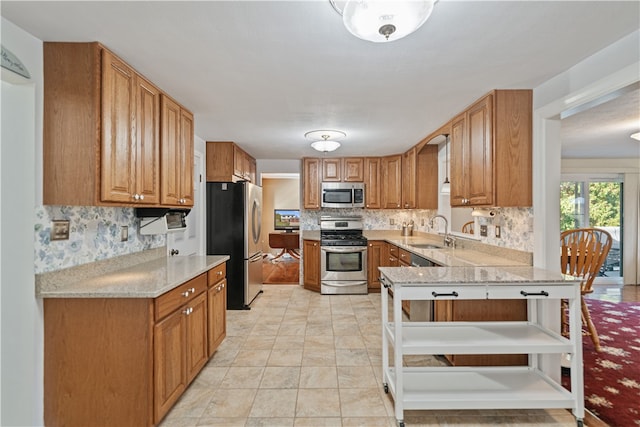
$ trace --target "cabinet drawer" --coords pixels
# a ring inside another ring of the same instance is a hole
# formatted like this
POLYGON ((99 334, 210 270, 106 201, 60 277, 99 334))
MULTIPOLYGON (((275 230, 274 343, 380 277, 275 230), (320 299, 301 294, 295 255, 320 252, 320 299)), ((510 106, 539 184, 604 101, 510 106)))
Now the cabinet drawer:
POLYGON ((202 292, 207 289, 207 277, 206 272, 194 278, 155 299, 155 317, 156 321, 166 316, 202 292))
POLYGON ((399 253, 398 258, 401 260, 399 261, 408 265, 411 265, 411 253, 408 251, 403 249, 399 249, 399 253))
POLYGON ((226 277, 226 262, 219 265, 208 271, 208 285, 211 286, 217 283, 226 277))
POLYGON ((390 245, 389 247, 389 251, 390 255, 394 257, 398 257, 399 255, 399 249, 398 247, 394 245, 390 245))
MULTIPOLYGON (((427 294, 424 299, 443 300, 472 300, 474 299, 483 300, 487 298, 486 290, 485 286, 475 286, 471 287, 455 286, 436 286, 432 287, 429 287, 427 294)), ((411 289, 409 286, 407 289, 411 289)))
POLYGON ((487 288, 487 294, 489 299, 551 299, 574 298, 576 290, 572 285, 562 286, 552 286, 544 284, 538 285, 532 285, 528 284, 520 286, 493 286, 489 285, 487 288))

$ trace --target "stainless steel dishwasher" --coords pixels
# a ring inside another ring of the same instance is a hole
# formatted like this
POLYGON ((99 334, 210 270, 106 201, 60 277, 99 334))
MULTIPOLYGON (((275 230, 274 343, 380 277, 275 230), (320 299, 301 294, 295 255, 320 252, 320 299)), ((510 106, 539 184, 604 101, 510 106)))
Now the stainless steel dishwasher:
MULTIPOLYGON (((410 316, 409 321, 433 321, 434 311, 434 304, 432 300, 413 300, 411 303, 410 316)), ((428 259, 422 257, 411 252, 411 267, 431 267, 438 265, 428 259)))

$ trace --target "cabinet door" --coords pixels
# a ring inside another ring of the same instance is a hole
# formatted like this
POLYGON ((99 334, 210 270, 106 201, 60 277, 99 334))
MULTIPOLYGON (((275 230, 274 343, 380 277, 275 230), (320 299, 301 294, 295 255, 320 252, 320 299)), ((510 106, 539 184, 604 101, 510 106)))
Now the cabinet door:
POLYGON ((491 205, 493 202, 493 170, 492 127, 493 95, 489 95, 468 109, 467 114, 468 144, 469 153, 468 160, 466 168, 468 172, 467 189, 467 197, 469 200, 469 205, 491 205))
POLYGON ((160 204, 160 90, 140 76, 136 76, 137 103, 136 122, 137 139, 136 150, 136 192, 143 203, 160 204))
POLYGON ((467 152, 465 132, 466 127, 465 115, 461 114, 452 120, 450 144, 451 149, 450 168, 450 202, 451 206, 464 206, 467 198, 465 193, 466 189, 466 182, 468 178, 467 171, 464 166, 465 158, 468 155, 467 152))
POLYGON ((401 208, 402 184, 402 174, 401 155, 394 155, 381 158, 381 190, 382 208, 395 209, 401 208))
POLYGON ((303 278, 304 288, 315 291, 320 291, 320 246, 318 241, 312 240, 303 240, 303 278))
POLYGON ((364 161, 364 172, 365 194, 365 198, 366 208, 371 209, 378 209, 381 207, 380 194, 380 158, 366 158, 364 161))
POLYGON ((227 281, 224 279, 211 287, 208 291, 208 303, 209 307, 208 314, 208 345, 209 357, 212 356, 226 336, 226 293, 227 281))
POLYGON ((180 205, 189 206, 193 206, 194 202, 194 126, 193 115, 185 109, 181 109, 180 135, 181 157, 180 182, 180 205))
POLYGON ((324 159, 323 157, 322 162, 322 182, 337 182, 341 181, 342 177, 341 173, 342 165, 342 159, 338 158, 324 159))
POLYGON ((245 171, 245 157, 244 152, 239 146, 233 145, 233 155, 234 175, 240 179, 244 179, 245 171))
POLYGON ((163 95, 161 105, 161 177, 161 204, 178 205, 181 198, 181 170, 182 164, 180 124, 181 120, 181 110, 179 105, 168 97, 163 95))
MULTIPOLYGON (((112 202, 134 202, 135 184, 135 143, 133 131, 133 121, 136 111, 136 76, 134 71, 107 50, 103 50, 102 83, 102 128, 101 151, 101 200, 112 202)), ((83 159, 83 161, 91 162, 95 159, 83 159)))
POLYGON ((416 208, 416 149, 414 147, 403 154, 402 159, 402 206, 407 209, 416 208))
POLYGON ((316 158, 303 158, 303 207, 306 209, 320 209, 321 196, 320 193, 320 177, 321 170, 320 159, 316 158))
POLYGON ((369 292, 380 292, 380 282, 379 278, 380 274, 378 267, 382 265, 381 262, 384 256, 384 242, 378 241, 370 241, 368 243, 367 263, 368 261, 368 288, 369 292))
POLYGON ((256 176, 256 169, 257 171, 256 161, 254 157, 248 156, 249 162, 248 180, 253 183, 257 185, 256 176))
POLYGON ((343 171, 342 176, 344 182, 364 182, 364 158, 342 158, 343 167, 343 171))
POLYGON ((154 330, 154 418, 157 423, 168 411, 177 400, 186 388, 186 358, 185 351, 187 322, 182 310, 178 310, 155 325, 154 330))
POLYGON ((208 359, 207 330, 207 292, 203 292, 191 300, 186 306, 186 332, 187 336, 185 349, 186 355, 186 366, 187 384, 192 381, 206 363, 208 359))

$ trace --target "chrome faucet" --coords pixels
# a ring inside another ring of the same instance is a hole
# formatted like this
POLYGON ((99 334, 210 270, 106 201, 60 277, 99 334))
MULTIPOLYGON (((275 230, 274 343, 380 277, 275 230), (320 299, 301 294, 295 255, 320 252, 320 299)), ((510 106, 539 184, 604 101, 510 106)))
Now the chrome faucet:
POLYGON ((438 215, 435 215, 429 219, 429 224, 430 228, 434 228, 434 220, 437 218, 441 218, 443 219, 445 224, 444 245, 447 247, 451 247, 453 245, 455 248, 455 242, 454 238, 449 235, 448 230, 448 221, 446 217, 440 214, 436 214, 438 215))

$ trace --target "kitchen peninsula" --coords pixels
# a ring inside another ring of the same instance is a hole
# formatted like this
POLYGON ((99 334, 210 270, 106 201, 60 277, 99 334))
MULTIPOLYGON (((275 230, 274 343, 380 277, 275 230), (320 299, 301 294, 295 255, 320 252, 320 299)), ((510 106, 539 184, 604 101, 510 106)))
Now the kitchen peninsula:
POLYGON ((581 333, 574 334, 568 339, 560 335, 542 313, 544 308, 551 309, 562 299, 568 299, 571 331, 580 331, 580 279, 532 267, 437 267, 397 268, 381 267, 383 340, 382 347, 383 385, 385 392, 392 394, 395 406, 395 416, 399 426, 404 427, 403 416, 405 410, 454 409, 493 409, 568 408, 572 410, 579 426, 583 426, 584 408, 581 333), (527 303, 527 319, 520 321, 409 322, 403 319, 401 306, 404 300, 467 300, 471 301, 492 300, 503 301, 521 299, 527 303), (521 352, 528 353, 527 366, 445 367, 419 366, 403 366, 403 355, 480 354, 515 354, 521 352), (559 359, 562 353, 571 354, 571 391, 564 389, 556 374, 543 367, 539 355, 559 359), (387 294, 393 290, 392 314, 390 319, 387 294))
POLYGON ((46 425, 94 425, 98 419, 104 425, 125 425, 152 426, 158 424, 213 354, 226 334, 226 265, 229 256, 206 256, 166 257, 164 247, 36 276, 36 296, 44 299, 44 348, 45 354, 44 379, 44 417, 46 425))

